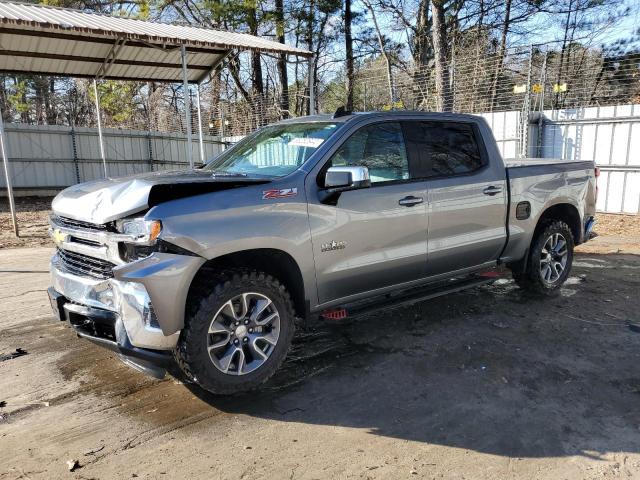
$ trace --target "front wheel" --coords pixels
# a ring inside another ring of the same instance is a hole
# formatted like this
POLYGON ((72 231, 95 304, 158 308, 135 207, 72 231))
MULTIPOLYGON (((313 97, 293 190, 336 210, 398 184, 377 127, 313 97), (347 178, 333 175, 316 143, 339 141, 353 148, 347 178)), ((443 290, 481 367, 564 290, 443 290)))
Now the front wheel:
POLYGON ((568 278, 572 265, 574 245, 574 240, 571 230, 567 224, 561 221, 554 221, 547 224, 537 232, 533 240, 527 261, 525 272, 513 272, 514 279, 521 288, 540 294, 551 294, 556 292, 568 278))
POLYGON ((175 352, 177 363, 186 375, 206 390, 219 394, 231 394, 253 389, 272 376, 285 358, 294 332, 294 315, 292 303, 287 290, 278 280, 261 272, 232 271, 224 273, 209 289, 209 293, 195 295, 175 352))

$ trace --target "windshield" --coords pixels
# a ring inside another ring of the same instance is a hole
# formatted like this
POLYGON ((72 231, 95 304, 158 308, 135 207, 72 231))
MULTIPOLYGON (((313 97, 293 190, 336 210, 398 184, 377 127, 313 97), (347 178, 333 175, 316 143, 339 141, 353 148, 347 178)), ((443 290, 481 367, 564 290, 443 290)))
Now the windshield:
POLYGON ((298 124, 275 125, 264 128, 214 159, 207 164, 203 169, 223 174, 236 174, 252 176, 279 177, 287 175, 302 165, 327 138, 336 130, 337 124, 333 123, 302 123, 298 124))

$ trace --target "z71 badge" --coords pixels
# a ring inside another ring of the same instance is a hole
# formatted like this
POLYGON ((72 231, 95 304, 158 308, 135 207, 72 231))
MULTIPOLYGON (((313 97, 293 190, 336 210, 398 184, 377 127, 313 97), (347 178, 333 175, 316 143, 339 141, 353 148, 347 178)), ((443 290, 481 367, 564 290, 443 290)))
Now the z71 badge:
POLYGON ((296 187, 292 188, 278 189, 267 190, 262 192, 263 194, 262 198, 266 200, 269 199, 279 199, 292 197, 297 195, 298 191, 296 187))

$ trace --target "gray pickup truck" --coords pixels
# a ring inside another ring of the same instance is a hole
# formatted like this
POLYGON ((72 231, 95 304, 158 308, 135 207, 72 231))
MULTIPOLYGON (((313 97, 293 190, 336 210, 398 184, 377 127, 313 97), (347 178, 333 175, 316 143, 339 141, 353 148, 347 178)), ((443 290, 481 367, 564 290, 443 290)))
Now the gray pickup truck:
POLYGON ((196 170, 154 173, 89 182, 67 188, 54 199, 50 233, 58 248, 51 262, 52 286, 48 293, 57 318, 70 323, 78 335, 118 352, 127 364, 159 377, 176 364, 190 379, 211 392, 226 394, 255 388, 273 374, 287 355, 297 319, 339 319, 392 304, 413 302, 487 282, 489 272, 504 264, 520 287, 545 295, 558 290, 570 273, 574 246, 587 240, 594 223, 597 169, 588 161, 520 160, 504 164, 488 125, 476 116, 415 112, 322 115, 292 119, 262 128, 196 170))

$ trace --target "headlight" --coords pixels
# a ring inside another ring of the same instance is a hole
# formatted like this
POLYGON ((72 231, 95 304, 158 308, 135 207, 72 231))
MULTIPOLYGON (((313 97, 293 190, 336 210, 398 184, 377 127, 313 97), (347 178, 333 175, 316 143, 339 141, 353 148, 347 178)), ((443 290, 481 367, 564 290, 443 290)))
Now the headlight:
POLYGON ((161 222, 158 220, 147 221, 142 218, 137 218, 129 220, 122 220, 118 226, 118 230, 122 233, 134 237, 136 242, 154 243, 161 232, 162 226, 161 222))
POLYGON ((132 219, 122 220, 116 223, 117 229, 120 233, 133 237, 133 241, 122 242, 119 244, 120 256, 126 263, 144 258, 152 254, 157 249, 157 241, 162 229, 162 223, 158 220, 147 221, 142 218, 136 218, 132 219))

